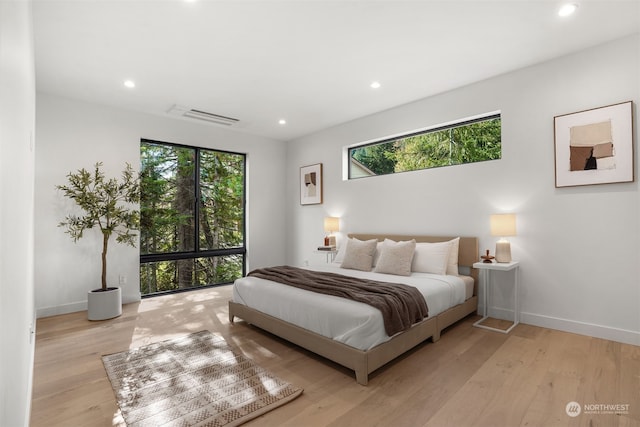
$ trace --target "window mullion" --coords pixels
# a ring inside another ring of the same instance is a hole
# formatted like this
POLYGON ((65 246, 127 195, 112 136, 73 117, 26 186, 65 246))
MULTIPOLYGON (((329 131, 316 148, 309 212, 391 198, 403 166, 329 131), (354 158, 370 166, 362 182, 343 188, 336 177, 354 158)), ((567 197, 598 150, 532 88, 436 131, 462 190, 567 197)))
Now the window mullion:
POLYGON ((195 214, 194 223, 194 252, 200 252, 200 238, 199 240, 200 232, 200 172, 200 149, 195 148, 194 183, 194 216, 195 214))

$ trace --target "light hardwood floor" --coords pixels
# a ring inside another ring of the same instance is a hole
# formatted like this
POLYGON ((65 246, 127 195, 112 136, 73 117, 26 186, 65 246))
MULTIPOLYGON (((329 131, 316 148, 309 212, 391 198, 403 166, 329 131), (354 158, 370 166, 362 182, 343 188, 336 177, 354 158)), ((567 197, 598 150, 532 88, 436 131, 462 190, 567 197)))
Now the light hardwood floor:
POLYGON ((37 330, 31 426, 81 427, 123 425, 111 387, 99 356, 206 329, 219 334, 258 364, 304 389, 302 397, 249 423, 253 426, 492 426, 640 426, 640 347, 520 324, 508 335, 471 327, 480 316, 471 316, 447 329, 437 343, 426 342, 372 374, 367 387, 357 385, 353 372, 237 320, 235 326, 228 323, 227 304, 232 288, 226 286, 187 293, 146 299, 139 303, 125 305, 122 317, 104 322, 88 322, 84 312, 38 319, 37 330), (582 404, 582 413, 576 417, 568 417, 566 405, 573 401, 582 404), (610 414, 602 407, 584 405, 628 405, 622 414, 610 414))

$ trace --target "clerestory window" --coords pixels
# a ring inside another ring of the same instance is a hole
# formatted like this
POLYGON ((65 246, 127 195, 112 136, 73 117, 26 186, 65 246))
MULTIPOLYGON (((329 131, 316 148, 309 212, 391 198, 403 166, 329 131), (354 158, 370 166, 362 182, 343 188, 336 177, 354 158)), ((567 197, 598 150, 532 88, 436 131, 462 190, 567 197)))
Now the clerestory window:
POLYGON ((484 116, 460 121, 424 130, 409 133, 348 148, 348 178, 352 179, 446 166, 500 159, 501 155, 501 117, 499 112, 484 116))

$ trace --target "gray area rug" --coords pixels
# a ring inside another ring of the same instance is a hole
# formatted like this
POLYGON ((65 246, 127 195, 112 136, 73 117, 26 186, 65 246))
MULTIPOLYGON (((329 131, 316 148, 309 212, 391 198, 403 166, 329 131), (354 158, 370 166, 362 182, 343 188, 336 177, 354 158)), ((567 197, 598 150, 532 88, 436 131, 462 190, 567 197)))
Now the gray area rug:
POLYGON ((222 337, 217 336, 208 331, 201 331, 181 338, 173 339, 102 357, 106 371, 113 388, 124 419, 128 426, 237 426, 291 401, 304 391, 284 381, 256 365, 249 359, 230 348, 222 337))

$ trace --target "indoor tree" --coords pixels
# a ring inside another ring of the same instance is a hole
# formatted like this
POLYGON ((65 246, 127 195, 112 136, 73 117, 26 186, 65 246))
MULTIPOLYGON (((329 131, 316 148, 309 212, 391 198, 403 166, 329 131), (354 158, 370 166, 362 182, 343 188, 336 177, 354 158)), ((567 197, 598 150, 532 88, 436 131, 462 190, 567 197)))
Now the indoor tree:
POLYGON ((139 219, 139 212, 130 204, 138 204, 140 196, 140 190, 139 179, 128 162, 122 174, 122 179, 111 178, 107 179, 101 169, 103 162, 96 162, 93 173, 83 168, 67 175, 68 184, 55 186, 62 191, 64 196, 74 201, 78 207, 84 211, 82 215, 69 214, 58 226, 64 227, 75 243, 82 238, 85 230, 98 227, 102 234, 102 256, 101 291, 108 290, 106 278, 108 244, 112 235, 116 234, 116 242, 135 247, 137 236, 134 231, 138 229, 139 219))

